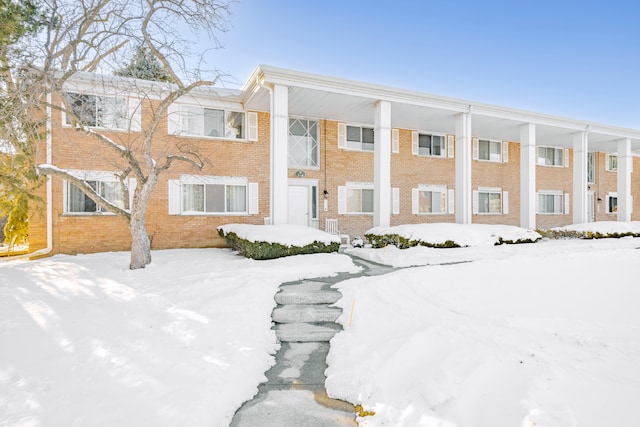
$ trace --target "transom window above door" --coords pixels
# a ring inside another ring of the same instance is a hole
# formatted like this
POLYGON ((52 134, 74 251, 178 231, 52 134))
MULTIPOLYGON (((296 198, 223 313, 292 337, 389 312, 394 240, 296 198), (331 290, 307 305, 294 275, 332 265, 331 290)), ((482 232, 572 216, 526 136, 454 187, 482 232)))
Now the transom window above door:
POLYGON ((295 118, 289 118, 289 125, 288 148, 288 167, 319 167, 319 142, 318 122, 314 120, 301 119, 295 118))

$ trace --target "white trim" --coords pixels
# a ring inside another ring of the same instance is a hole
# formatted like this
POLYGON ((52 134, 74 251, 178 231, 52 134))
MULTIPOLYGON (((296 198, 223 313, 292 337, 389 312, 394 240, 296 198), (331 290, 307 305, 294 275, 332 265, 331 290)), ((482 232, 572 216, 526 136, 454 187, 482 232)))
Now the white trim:
POLYGON ((392 140, 391 147, 391 152, 394 153, 399 153, 400 151, 399 133, 399 129, 395 128, 391 130, 391 142, 392 140))
POLYGON ((247 130, 246 134, 247 140, 253 142, 258 141, 258 114, 255 112, 246 112, 245 114, 246 126, 247 130))
POLYGON ((337 125, 338 148, 342 149, 346 149, 346 123, 340 122, 337 125))
POLYGON ((250 182, 247 186, 248 197, 247 195, 248 200, 247 213, 250 215, 254 215, 259 213, 259 184, 254 182, 250 182))
POLYGON ((447 142, 447 157, 450 158, 454 158, 455 154, 455 135, 449 134, 447 136, 446 134, 447 142))
POLYGON ((400 213, 400 188, 396 187, 392 187, 392 214, 395 215, 399 215, 400 213))
POLYGON ((180 180, 168 180, 168 215, 180 215, 182 207, 181 197, 182 191, 182 186, 180 180))

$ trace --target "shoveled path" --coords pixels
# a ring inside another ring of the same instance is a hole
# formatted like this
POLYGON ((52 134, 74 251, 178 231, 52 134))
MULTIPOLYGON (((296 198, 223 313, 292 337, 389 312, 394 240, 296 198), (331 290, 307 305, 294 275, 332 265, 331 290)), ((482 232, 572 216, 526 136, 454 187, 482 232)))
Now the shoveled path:
POLYGON ((330 286, 354 277, 383 275, 396 269, 353 257, 354 263, 362 267, 362 271, 354 274, 342 273, 332 278, 317 278, 282 284, 275 298, 278 304, 272 315, 275 330, 281 342, 281 349, 275 354, 276 363, 266 374, 267 382, 260 384, 258 393, 254 399, 245 403, 236 413, 230 427, 289 427, 324 427, 357 426, 354 407, 349 403, 330 398, 325 389, 326 356, 329 350, 329 341, 342 327, 334 321, 342 314, 340 309, 332 306, 342 295, 330 286))

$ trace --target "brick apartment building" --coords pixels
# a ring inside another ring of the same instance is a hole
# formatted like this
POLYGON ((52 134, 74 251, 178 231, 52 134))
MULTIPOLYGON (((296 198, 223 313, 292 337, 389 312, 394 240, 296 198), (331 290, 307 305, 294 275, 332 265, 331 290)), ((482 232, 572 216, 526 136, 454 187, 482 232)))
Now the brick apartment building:
MULTIPOLYGON (((147 228, 154 249, 225 246, 215 229, 224 223, 299 224, 324 229, 326 219, 337 219, 342 233, 360 237, 370 227, 429 222, 507 224, 532 229, 595 221, 627 221, 640 219, 640 175, 632 173, 640 159, 640 131, 307 73, 259 65, 241 90, 200 89, 172 104, 153 147, 159 154, 167 144, 189 145, 202 155, 206 164, 201 170, 179 163, 161 175, 147 210, 147 228)), ((104 212, 70 183, 54 176, 43 189, 46 209, 30 218, 30 250, 72 254, 130 249, 130 236, 125 222, 117 216, 104 212)), ((157 100, 151 97, 140 100, 119 81, 91 74, 78 75, 69 91, 76 105, 89 110, 89 117, 111 138, 124 144, 139 137, 149 111, 157 100)), ((48 139, 39 152, 40 162, 71 170, 93 184, 110 200, 121 198, 113 173, 118 162, 107 148, 70 127, 64 113, 50 108, 48 139)), ((136 81, 136 85, 154 86, 151 82, 136 81)))

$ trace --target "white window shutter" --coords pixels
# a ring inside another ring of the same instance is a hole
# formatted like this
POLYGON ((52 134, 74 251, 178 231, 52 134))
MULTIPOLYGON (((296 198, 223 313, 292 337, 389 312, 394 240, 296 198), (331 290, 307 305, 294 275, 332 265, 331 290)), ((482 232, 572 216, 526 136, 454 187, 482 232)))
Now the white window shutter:
POLYGON ((414 214, 414 215, 419 213, 419 191, 417 188, 413 188, 412 191, 412 214, 414 214))
POLYGON ((169 215, 179 215, 181 212, 181 185, 180 180, 168 180, 168 211, 169 215))
POLYGON ((180 131, 180 105, 176 103, 172 103, 168 108, 167 111, 168 133, 171 135, 178 135, 180 131))
POLYGON ((419 153, 419 133, 416 131, 412 131, 411 135, 412 137, 412 154, 414 155, 418 155, 419 153))
POLYGON ((400 212, 400 189, 396 187, 392 187, 392 214, 397 216, 400 212))
POLYGON ((344 123, 338 123, 338 148, 342 148, 342 149, 346 148, 346 124, 344 123))
POLYGON ((258 141, 258 116, 257 112, 247 112, 247 126, 248 130, 247 139, 250 141, 258 141))
POLYGON ((338 189, 338 214, 344 214, 346 213, 347 203, 347 188, 344 186, 339 186, 338 189))
POLYGON ((472 194, 472 211, 474 214, 478 214, 479 212, 479 192, 476 190, 474 190, 472 194))
POLYGON ((399 153, 399 129, 392 129, 391 134, 392 138, 392 142, 391 147, 392 153, 399 153))
POLYGON ((508 154, 509 142, 507 141, 502 141, 502 162, 507 163, 508 161, 508 154))
POLYGON ((134 193, 137 186, 137 179, 135 178, 130 178, 129 181, 128 185, 129 199, 129 208, 131 211, 133 201, 134 193))
POLYGON ((141 100, 133 98, 128 98, 128 117, 130 125, 130 131, 137 132, 141 131, 141 119, 142 115, 141 114, 141 100))
POLYGON ((611 171, 610 166, 610 156, 609 154, 605 154, 605 170, 607 171, 611 171))
POLYGON ((473 158, 474 160, 478 160, 479 158, 479 140, 477 137, 473 137, 472 140, 472 144, 473 158))
POLYGON ((450 189, 447 191, 448 195, 448 213, 450 214, 454 214, 455 212, 455 194, 453 189, 450 189))
POLYGON ((503 212, 505 215, 509 213, 508 204, 509 206, 508 199, 508 193, 507 191, 503 191, 502 194, 503 212))
POLYGON ((455 136, 453 135, 447 135, 447 157, 452 158, 454 158, 455 154, 455 136))
POLYGON ((258 183, 248 183, 248 214, 254 215, 259 213, 259 187, 258 183))
POLYGON ((564 162, 563 166, 565 167, 569 167, 569 149, 564 149, 564 162))
POLYGON ((570 198, 569 193, 565 193, 564 196, 564 214, 569 214, 570 212, 570 198))

